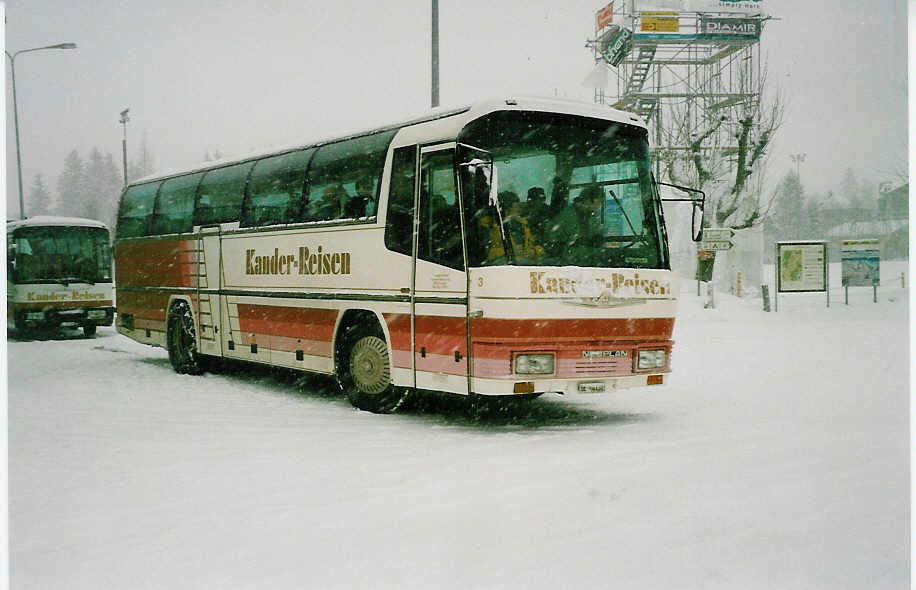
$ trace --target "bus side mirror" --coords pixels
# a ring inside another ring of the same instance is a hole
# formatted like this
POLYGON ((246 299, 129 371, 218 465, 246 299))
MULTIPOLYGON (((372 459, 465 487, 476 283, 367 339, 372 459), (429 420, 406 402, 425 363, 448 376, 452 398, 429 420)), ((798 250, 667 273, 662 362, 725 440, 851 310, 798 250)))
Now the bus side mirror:
POLYGON ((704 223, 704 211, 701 205, 694 202, 692 209, 692 230, 691 235, 694 242, 700 242, 702 239, 704 223), (697 220, 697 210, 700 209, 699 220, 697 220))
POLYGON ((460 167, 467 170, 473 180, 473 189, 478 198, 486 194, 491 204, 495 203, 497 199, 498 185, 496 181, 496 169, 492 162, 486 161, 479 158, 474 158, 469 161, 459 164, 460 167))
POLYGON ((695 195, 685 198, 660 198, 661 201, 666 202, 671 201, 690 202, 692 206, 691 225, 691 236, 694 242, 698 242, 702 240, 702 233, 704 224, 705 202, 705 193, 701 190, 663 182, 657 181, 657 186, 667 186, 695 195), (699 216, 696 214, 699 210, 699 216))
POLYGON ((498 169, 491 163, 489 167, 490 172, 489 187, 489 203, 492 205, 499 205, 498 196, 498 169))

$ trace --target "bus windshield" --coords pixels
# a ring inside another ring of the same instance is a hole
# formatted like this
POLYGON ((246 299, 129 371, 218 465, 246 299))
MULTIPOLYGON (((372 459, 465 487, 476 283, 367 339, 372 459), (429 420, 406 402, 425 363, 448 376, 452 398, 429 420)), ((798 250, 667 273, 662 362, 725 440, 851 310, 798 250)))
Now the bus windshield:
POLYGON ((469 266, 513 265, 660 268, 669 266, 658 197, 651 173, 646 130, 606 120, 550 113, 505 111, 490 114, 467 124, 459 137, 462 163, 486 158, 495 164, 498 196, 494 201, 472 166, 460 167, 461 189, 465 199, 469 266))
POLYGON ((12 259, 15 281, 19 283, 76 282, 94 283, 111 281, 111 260, 108 230, 100 227, 80 226, 38 226, 17 229, 13 235, 14 255, 12 259))

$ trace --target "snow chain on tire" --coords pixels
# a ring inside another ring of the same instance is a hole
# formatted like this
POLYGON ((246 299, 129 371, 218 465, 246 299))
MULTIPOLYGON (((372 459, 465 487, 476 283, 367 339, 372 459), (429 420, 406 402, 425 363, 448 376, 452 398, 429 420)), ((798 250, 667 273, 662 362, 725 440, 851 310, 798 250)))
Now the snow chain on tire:
POLYGON ((202 370, 197 358, 196 345, 196 336, 190 310, 186 305, 176 305, 169 313, 167 340, 169 359, 175 371, 179 373, 195 375, 200 374, 202 370))

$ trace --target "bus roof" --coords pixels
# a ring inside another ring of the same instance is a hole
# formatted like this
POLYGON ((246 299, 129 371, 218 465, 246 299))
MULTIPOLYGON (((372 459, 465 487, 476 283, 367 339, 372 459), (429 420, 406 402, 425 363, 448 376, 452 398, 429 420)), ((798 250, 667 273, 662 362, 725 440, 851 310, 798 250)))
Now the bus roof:
POLYGON ((45 216, 36 216, 20 220, 7 220, 7 232, 23 227, 34 227, 45 226, 49 227, 58 226, 74 226, 97 227, 105 229, 109 229, 107 225, 100 221, 83 218, 55 216, 43 215, 45 216))
POLYGON ((312 142, 252 152, 240 157, 232 157, 199 164, 195 166, 155 173, 131 182, 130 186, 221 167, 283 153, 327 144, 384 131, 389 131, 444 118, 461 116, 468 122, 494 111, 507 110, 516 110, 550 112, 575 115, 609 120, 645 128, 645 124, 637 115, 602 105, 567 99, 535 97, 520 97, 516 98, 489 99, 458 107, 438 107, 421 116, 381 127, 372 128, 347 134, 328 137, 312 142))

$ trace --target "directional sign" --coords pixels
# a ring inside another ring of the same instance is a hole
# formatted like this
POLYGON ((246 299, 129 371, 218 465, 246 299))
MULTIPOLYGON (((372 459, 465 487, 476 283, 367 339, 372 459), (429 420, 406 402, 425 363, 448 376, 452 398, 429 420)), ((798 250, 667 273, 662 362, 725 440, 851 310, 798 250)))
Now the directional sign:
POLYGON ((700 250, 715 251, 722 251, 731 249, 733 247, 733 243, 727 240, 717 241, 707 240, 704 229, 704 240, 700 242, 698 246, 700 250))
POLYGON ((735 232, 732 228, 704 228, 702 234, 703 241, 729 241, 734 236, 735 232))

